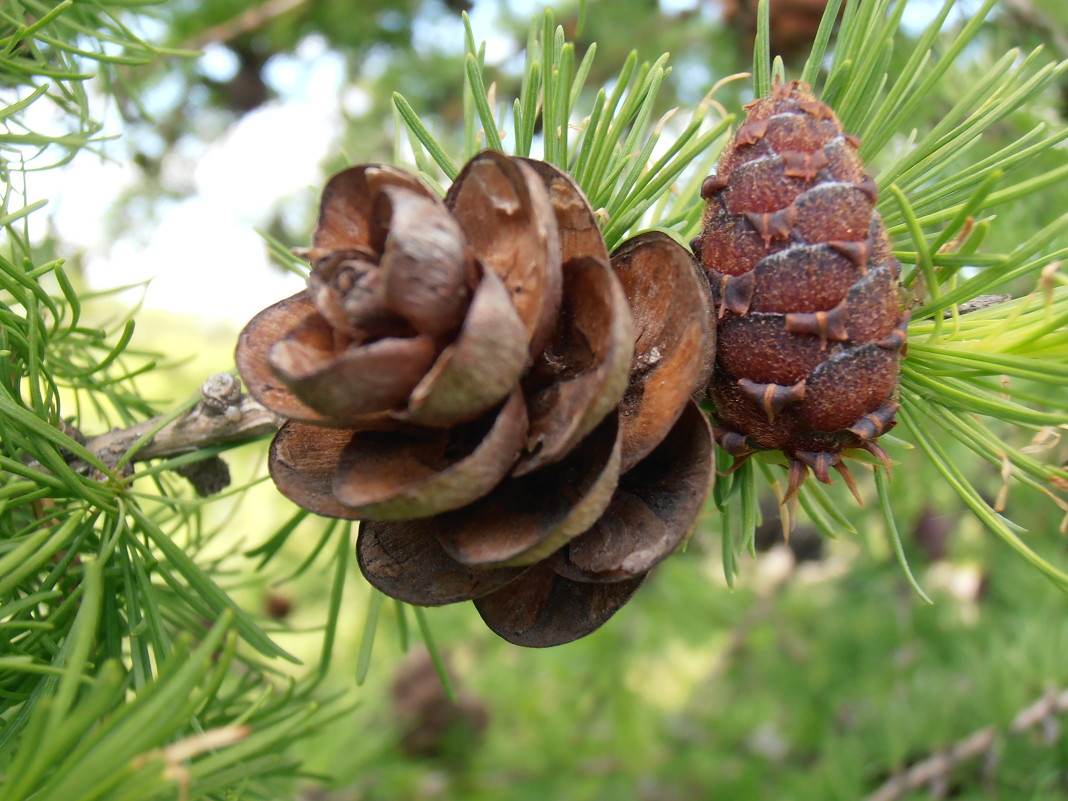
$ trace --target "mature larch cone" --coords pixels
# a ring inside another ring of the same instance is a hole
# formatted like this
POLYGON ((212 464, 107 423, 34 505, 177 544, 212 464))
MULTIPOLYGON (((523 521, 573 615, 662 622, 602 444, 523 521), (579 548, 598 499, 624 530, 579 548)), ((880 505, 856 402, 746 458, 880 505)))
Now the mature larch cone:
POLYGON ((270 446, 270 473, 283 495, 317 514, 362 521, 356 552, 364 576, 382 592, 411 604, 433 605, 472 600, 490 628, 515 644, 543 646, 568 642, 596 629, 630 598, 650 569, 677 548, 691 532, 711 479, 712 431, 691 397, 706 385, 715 353, 708 283, 685 249, 663 234, 647 233, 624 244, 610 260, 588 203, 568 175, 547 164, 486 151, 467 164, 441 202, 418 179, 391 167, 368 165, 348 169, 328 181, 309 257, 312 267, 306 290, 268 308, 247 324, 235 355, 249 392, 287 420, 270 446))
POLYGON ((747 117, 722 155, 716 173, 706 179, 701 193, 707 203, 702 232, 691 245, 707 270, 717 306, 719 347, 709 393, 714 406, 717 442, 739 459, 759 450, 782 450, 790 460, 789 497, 796 493, 811 467, 819 481, 830 483, 829 469, 838 470, 856 494, 853 479, 841 459, 843 449, 865 448, 889 466, 886 454, 873 440, 894 424, 899 362, 904 350, 907 315, 902 316, 898 261, 892 256, 887 235, 875 207, 878 192, 856 153, 860 141, 844 132, 832 109, 815 98, 803 83, 775 84, 770 97, 749 104, 747 117))

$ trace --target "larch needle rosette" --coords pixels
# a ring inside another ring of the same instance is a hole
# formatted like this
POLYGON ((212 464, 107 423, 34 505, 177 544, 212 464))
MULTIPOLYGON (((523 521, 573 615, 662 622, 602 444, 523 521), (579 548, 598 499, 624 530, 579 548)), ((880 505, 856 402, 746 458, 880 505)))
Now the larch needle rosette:
POLYGON ((875 205, 878 191, 858 156, 859 140, 844 132, 835 112, 800 82, 774 84, 770 95, 747 106, 747 117, 720 158, 716 172, 705 180, 701 193, 707 203, 702 232, 691 244, 708 271, 717 309, 719 343, 716 366, 709 390, 719 444, 739 460, 761 450, 782 450, 790 462, 788 498, 796 493, 811 468, 819 480, 830 484, 829 469, 837 469, 856 496, 855 483, 841 456, 845 449, 866 448, 889 468, 889 459, 875 439, 894 425, 900 360, 906 344, 907 313, 903 315, 899 280, 900 268, 875 205))
POLYGON ((687 250, 663 233, 645 233, 622 244, 610 259, 589 203, 568 175, 547 163, 485 151, 466 164, 442 201, 417 178, 393 167, 366 164, 342 171, 327 183, 309 257, 308 289, 259 313, 241 333, 235 359, 251 395, 287 420, 270 446, 270 471, 282 494, 319 515, 359 520, 358 563, 369 582, 387 595, 412 604, 437 605, 472 600, 490 629, 515 644, 539 647, 570 642, 598 628, 633 595, 652 567, 676 550, 692 532, 712 478, 713 432, 693 399, 703 393, 714 359, 715 335, 708 282, 687 250))

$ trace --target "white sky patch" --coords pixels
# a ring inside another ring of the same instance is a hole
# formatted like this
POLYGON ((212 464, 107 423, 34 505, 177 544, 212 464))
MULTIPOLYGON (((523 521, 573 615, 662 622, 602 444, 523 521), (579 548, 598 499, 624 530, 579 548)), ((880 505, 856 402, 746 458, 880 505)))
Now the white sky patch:
POLYGON ((341 77, 339 66, 323 60, 287 69, 286 79, 317 85, 313 92, 305 85, 302 100, 295 102, 274 101, 243 116, 222 139, 210 146, 195 166, 192 178, 197 194, 168 211, 147 245, 139 247, 117 242, 106 265, 91 264, 90 274, 95 283, 115 282, 114 274, 121 274, 121 283, 153 277, 144 301, 150 307, 198 313, 208 317, 246 320, 263 307, 302 288, 299 278, 283 275, 269 264, 263 241, 252 229, 264 224, 280 199, 299 193, 316 194, 321 180, 320 164, 342 132, 336 99, 341 77))
POLYGON ((104 265, 91 271, 90 278, 93 284, 126 283, 151 279, 145 298, 145 306, 200 315, 208 319, 246 321, 263 308, 302 289, 303 281, 296 276, 284 274, 268 263, 262 239, 247 225, 240 225, 229 215, 212 213, 213 205, 192 199, 174 207, 156 230, 150 245, 142 247, 129 240, 120 240, 111 248, 104 265))
POLYGON ((320 177, 319 163, 341 131, 335 108, 328 114, 310 104, 276 104, 272 103, 246 114, 223 138, 208 149, 194 168, 193 179, 201 203, 208 207, 213 216, 220 215, 247 222, 260 220, 278 198, 317 184, 320 177))
POLYGON ((660 0, 659 5, 661 10, 668 14, 679 14, 685 12, 691 12, 697 10, 699 4, 698 0, 660 0))
POLYGON ((239 68, 239 61, 236 55, 229 49, 218 43, 209 43, 203 50, 198 66, 201 72, 207 77, 213 80, 220 81, 228 80, 236 74, 239 68))
MULTIPOLYGON (((310 38, 301 44, 294 55, 272 58, 265 77, 284 99, 272 101, 240 118, 224 136, 201 151, 190 176, 194 195, 168 207, 157 224, 131 221, 130 225, 152 225, 149 235, 121 236, 113 243, 106 241, 105 215, 124 189, 137 180, 137 168, 125 162, 107 161, 84 151, 67 167, 28 176, 32 198, 49 197, 52 224, 68 247, 83 250, 89 285, 96 290, 150 279, 144 302, 146 307, 198 314, 210 319, 245 321, 264 307, 301 289, 303 281, 269 264, 264 242, 253 228, 264 226, 286 196, 301 198, 301 202, 315 204, 323 178, 320 165, 336 145, 343 130, 338 99, 344 79, 344 60, 329 51, 321 39, 310 38)), ((122 148, 104 148, 118 160, 122 148)))
MULTIPOLYGON (((940 10, 942 3, 935 0, 912 0, 905 7, 902 13, 901 22, 902 29, 913 35, 919 35, 935 18, 940 10)), ((950 25, 967 20, 976 9, 963 8, 959 3, 948 15, 946 24, 950 25)))
POLYGON ((344 88, 341 97, 341 103, 342 107, 347 114, 352 117, 359 117, 365 114, 372 108, 373 102, 373 97, 362 87, 355 85, 349 85, 344 88))
POLYGON ((252 230, 263 223, 278 198, 300 191, 314 192, 320 176, 318 165, 333 140, 325 124, 309 135, 302 122, 305 118, 300 108, 266 107, 246 115, 224 140, 209 148, 192 175, 198 193, 168 210, 146 243, 120 238, 102 258, 88 258, 88 275, 92 285, 103 286, 151 279, 144 301, 147 307, 196 313, 209 318, 246 320, 265 306, 301 289, 301 279, 285 275, 269 263, 263 240, 252 230), (302 142, 301 148, 280 144, 302 142))
POLYGON ((89 157, 80 159, 75 168, 46 171, 29 177, 30 186, 40 196, 50 198, 48 209, 51 213, 54 225, 64 240, 85 248, 101 244, 105 226, 104 218, 109 206, 114 203, 125 186, 137 179, 137 169, 131 164, 125 164, 89 157))

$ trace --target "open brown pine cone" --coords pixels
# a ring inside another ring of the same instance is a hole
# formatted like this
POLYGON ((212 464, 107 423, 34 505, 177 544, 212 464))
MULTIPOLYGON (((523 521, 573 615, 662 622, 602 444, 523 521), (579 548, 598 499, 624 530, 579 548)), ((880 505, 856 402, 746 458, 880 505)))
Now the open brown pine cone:
POLYGON ((491 629, 517 645, 546 646, 571 641, 595 630, 629 599, 652 567, 675 550, 692 531, 712 477, 712 431, 691 397, 704 388, 715 356, 709 286, 688 252, 665 234, 647 233, 626 242, 609 258, 590 206, 570 177, 551 165, 487 151, 468 162, 442 202, 415 177, 389 166, 365 165, 344 170, 327 182, 311 249, 308 289, 262 311, 242 331, 235 359, 251 395, 287 420, 271 444, 271 475, 283 495, 319 515, 362 520, 357 547, 360 568, 373 586, 401 601, 430 606, 472 600, 491 629))

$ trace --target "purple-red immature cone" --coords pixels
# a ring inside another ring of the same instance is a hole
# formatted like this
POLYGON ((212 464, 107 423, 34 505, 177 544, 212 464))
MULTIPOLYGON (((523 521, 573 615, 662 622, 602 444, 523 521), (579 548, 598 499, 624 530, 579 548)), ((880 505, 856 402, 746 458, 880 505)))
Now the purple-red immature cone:
POLYGON ((837 469, 856 494, 853 479, 841 458, 844 450, 863 447, 888 465, 887 454, 873 441, 894 424, 900 358, 904 352, 906 323, 899 284, 900 264, 892 255, 887 234, 875 207, 878 191, 856 152, 860 141, 844 132, 833 110, 815 98, 803 83, 775 84, 770 97, 749 104, 746 118, 701 191, 707 203, 702 232, 691 245, 708 272, 718 319, 718 351, 709 396, 714 406, 717 442, 739 459, 761 450, 782 450, 790 461, 788 498, 796 493, 811 468, 819 480, 830 483, 829 469, 837 469))
POLYGON ((308 289, 259 313, 241 334, 235 359, 251 395, 286 419, 269 450, 271 475, 283 495, 316 514, 362 521, 356 551, 364 576, 382 592, 408 603, 434 605, 472 600, 491 629, 517 645, 546 646, 570 641, 594 631, 629 599, 652 567, 679 547, 693 529, 712 477, 712 431, 692 398, 703 393, 714 360, 715 334, 708 283, 688 252, 664 234, 648 233, 624 243, 610 259, 589 205, 569 176, 548 164, 486 151, 467 164, 442 201, 413 176, 388 166, 366 165, 344 170, 327 183, 309 257, 308 289))

